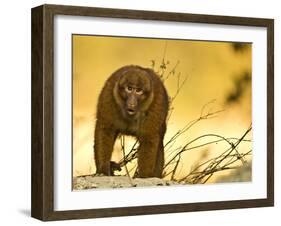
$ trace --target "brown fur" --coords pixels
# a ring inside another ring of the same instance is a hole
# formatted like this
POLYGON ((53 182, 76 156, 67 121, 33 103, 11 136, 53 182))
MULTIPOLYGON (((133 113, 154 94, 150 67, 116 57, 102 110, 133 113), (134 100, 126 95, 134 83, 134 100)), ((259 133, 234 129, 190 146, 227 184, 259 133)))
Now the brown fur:
POLYGON ((153 70, 136 66, 125 66, 113 73, 106 82, 100 94, 97 107, 97 116, 95 132, 95 142, 94 147, 95 159, 97 170, 97 174, 112 175, 110 163, 112 153, 115 140, 118 135, 122 134, 134 136, 140 140, 140 146, 138 152, 138 177, 162 177, 163 166, 164 162, 164 155, 163 140, 166 130, 166 119, 168 111, 168 96, 164 86, 159 77, 153 70), (142 94, 135 95, 138 89, 134 89, 133 94, 123 87, 128 87, 128 84, 141 88, 142 94))

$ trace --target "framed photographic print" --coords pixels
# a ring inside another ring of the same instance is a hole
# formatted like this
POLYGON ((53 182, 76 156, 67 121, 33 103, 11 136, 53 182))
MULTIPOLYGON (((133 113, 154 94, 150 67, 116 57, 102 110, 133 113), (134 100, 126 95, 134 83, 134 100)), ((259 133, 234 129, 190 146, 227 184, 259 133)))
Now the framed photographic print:
POLYGON ((43 5, 32 9, 32 217, 43 220, 57 220, 121 216, 270 206, 274 203, 274 20, 268 19, 130 10, 53 5, 43 5))

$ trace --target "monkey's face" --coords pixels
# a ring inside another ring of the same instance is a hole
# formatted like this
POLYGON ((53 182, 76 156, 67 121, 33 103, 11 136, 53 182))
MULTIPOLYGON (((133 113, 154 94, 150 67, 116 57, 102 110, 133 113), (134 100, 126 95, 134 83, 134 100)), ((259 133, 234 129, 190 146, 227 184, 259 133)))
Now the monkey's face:
MULTIPOLYGON (((152 91, 152 87, 150 79, 147 75, 145 71, 130 71, 123 74, 119 81, 118 88, 118 92, 121 99, 122 104, 121 109, 123 113, 126 117, 135 118, 139 117, 140 113, 146 111, 148 106, 147 104, 148 100, 151 95, 152 91)), ((149 105, 152 102, 150 101, 149 105)))

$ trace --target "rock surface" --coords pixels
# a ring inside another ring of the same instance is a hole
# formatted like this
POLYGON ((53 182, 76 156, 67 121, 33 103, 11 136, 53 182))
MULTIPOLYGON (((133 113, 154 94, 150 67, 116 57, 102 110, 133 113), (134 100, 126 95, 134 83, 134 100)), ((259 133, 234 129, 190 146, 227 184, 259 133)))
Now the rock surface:
POLYGON ((155 186, 162 186, 177 185, 178 183, 171 181, 164 180, 159 178, 135 178, 130 180, 127 176, 99 176, 89 175, 87 176, 83 176, 75 177, 73 180, 73 189, 76 190, 90 189, 101 188, 123 188, 134 187, 155 186))

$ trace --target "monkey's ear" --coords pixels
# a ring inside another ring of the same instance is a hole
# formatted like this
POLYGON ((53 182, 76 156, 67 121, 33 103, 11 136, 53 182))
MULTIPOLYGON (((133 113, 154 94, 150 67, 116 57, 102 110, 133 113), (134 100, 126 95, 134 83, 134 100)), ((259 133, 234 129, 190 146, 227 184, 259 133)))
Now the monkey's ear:
POLYGON ((145 80, 148 81, 143 83, 143 88, 145 92, 153 92, 153 75, 151 75, 151 71, 149 70, 145 70, 145 72, 149 75, 145 77, 145 80))
POLYGON ((118 85, 122 87, 123 86, 127 83, 127 74, 125 73, 129 70, 124 70, 126 71, 123 71, 120 75, 118 80, 117 81, 118 85))
POLYGON ((117 81, 114 85, 113 90, 113 97, 118 106, 123 106, 123 101, 120 95, 120 85, 119 83, 120 77, 118 81, 117 79, 117 81))

